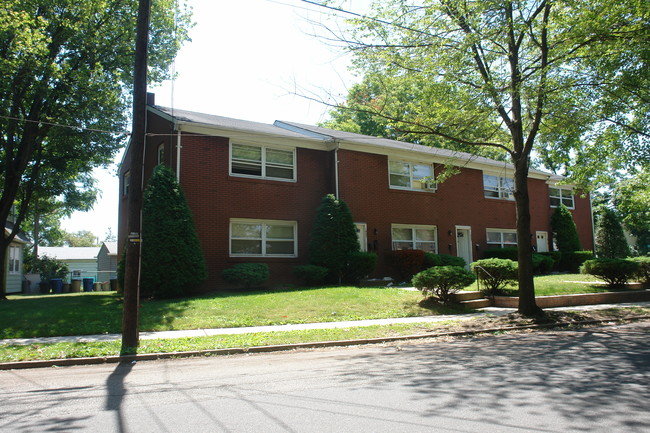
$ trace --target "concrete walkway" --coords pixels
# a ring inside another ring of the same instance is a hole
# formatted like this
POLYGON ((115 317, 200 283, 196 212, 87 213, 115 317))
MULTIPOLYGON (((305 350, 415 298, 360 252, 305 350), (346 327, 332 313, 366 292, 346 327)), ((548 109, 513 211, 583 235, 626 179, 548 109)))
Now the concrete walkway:
MULTIPOLYGON (((516 309, 492 307, 486 307, 473 314, 428 316, 350 321, 278 325, 249 327, 185 330, 149 332, 140 332, 140 339, 144 340, 181 338, 268 332, 274 332, 316 329, 326 329, 360 327, 380 325, 417 323, 428 323, 448 321, 468 320, 477 317, 490 315, 497 316, 508 314, 516 311, 516 309)), ((8 339, 0 340, 0 345, 14 345, 47 344, 66 342, 88 342, 115 341, 121 339, 121 334, 103 334, 99 335, 71 336, 8 339)), ((546 309, 560 311, 565 310, 589 310, 636 306, 650 307, 650 302, 638 302, 640 303, 608 304, 590 305, 552 308, 546 309)))

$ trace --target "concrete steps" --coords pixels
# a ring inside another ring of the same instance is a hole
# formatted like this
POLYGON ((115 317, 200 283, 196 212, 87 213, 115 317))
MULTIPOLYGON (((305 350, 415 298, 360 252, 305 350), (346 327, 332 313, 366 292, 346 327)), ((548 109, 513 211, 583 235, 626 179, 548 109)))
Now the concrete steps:
POLYGON ((492 306, 492 300, 484 298, 480 291, 463 291, 452 295, 453 299, 458 303, 466 307, 466 308, 475 309, 487 307, 492 306))

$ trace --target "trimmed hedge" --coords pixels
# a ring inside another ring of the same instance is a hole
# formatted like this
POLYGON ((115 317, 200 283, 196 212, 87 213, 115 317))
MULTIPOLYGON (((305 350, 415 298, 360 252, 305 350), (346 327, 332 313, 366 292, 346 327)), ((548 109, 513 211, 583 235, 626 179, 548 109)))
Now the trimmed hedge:
POLYGON ((396 273, 398 278, 402 281, 409 281, 417 273, 422 270, 425 258, 425 252, 421 250, 395 250, 389 252, 387 255, 388 263, 392 266, 396 273))
POLYGON ((448 304, 452 301, 451 295, 474 282, 475 278, 473 274, 461 267, 455 266, 436 266, 423 271, 415 275, 412 279, 412 284, 426 296, 433 298, 444 304, 448 304))
MULTIPOLYGON (((533 253, 532 257, 533 265, 534 274, 547 274, 553 271, 557 262, 561 256, 561 252, 555 252, 553 253, 533 253)), ((510 260, 518 262, 518 247, 505 247, 507 248, 502 248, 486 250, 484 254, 485 258, 494 258, 510 260)))
POLYGON ((243 285, 249 290, 252 286, 257 286, 268 280, 270 273, 268 265, 264 263, 240 263, 222 271, 221 275, 223 279, 232 284, 243 285))
POLYGON ((359 284, 359 281, 371 274, 375 269, 378 259, 377 254, 370 252, 364 252, 358 251, 350 254, 347 266, 344 272, 344 279, 348 282, 355 284, 359 284))
POLYGON ((560 263, 560 270, 573 273, 577 273, 585 261, 590 260, 594 258, 593 251, 569 251, 567 252, 562 252, 560 263))
POLYGON ((325 267, 314 265, 299 265, 293 267, 293 275, 302 280, 306 285, 311 286, 319 285, 324 283, 327 276, 329 272, 329 269, 325 267))
POLYGON ((426 252, 425 255, 423 266, 425 270, 432 267, 443 266, 455 266, 464 267, 466 264, 465 260, 461 257, 454 256, 446 254, 437 254, 426 252))
POLYGON ((518 277, 518 263, 512 260, 495 258, 489 258, 476 261, 471 266, 472 270, 477 276, 481 285, 480 290, 484 295, 490 298, 501 293, 506 286, 516 282, 518 277))
POLYGON ((639 281, 646 285, 650 284, 650 256, 641 256, 637 257, 633 257, 628 259, 639 264, 639 268, 635 276, 639 281))
POLYGON ((638 271, 640 267, 639 263, 626 259, 620 259, 598 258, 599 259, 588 260, 583 263, 580 270, 582 274, 589 274, 606 281, 611 288, 619 288, 624 286, 629 280, 633 278, 638 271))

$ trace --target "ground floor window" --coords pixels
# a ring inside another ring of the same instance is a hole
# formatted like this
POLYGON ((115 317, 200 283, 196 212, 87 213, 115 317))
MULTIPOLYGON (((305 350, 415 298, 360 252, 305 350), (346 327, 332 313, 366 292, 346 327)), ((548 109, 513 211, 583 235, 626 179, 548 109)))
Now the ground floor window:
POLYGON ((487 229, 487 242, 488 246, 499 247, 503 248, 517 246, 517 235, 516 230, 512 229, 487 229))
POLYGON ((22 252, 20 246, 9 246, 8 269, 8 274, 16 274, 20 273, 21 260, 22 252))
POLYGON ((408 225, 394 224, 391 227, 392 241, 392 250, 402 250, 417 249, 433 253, 437 253, 437 230, 436 226, 417 225, 408 225))
POLYGON ((232 219, 230 222, 230 256, 237 256, 286 257, 297 257, 297 223, 293 221, 257 220, 242 219, 232 219))

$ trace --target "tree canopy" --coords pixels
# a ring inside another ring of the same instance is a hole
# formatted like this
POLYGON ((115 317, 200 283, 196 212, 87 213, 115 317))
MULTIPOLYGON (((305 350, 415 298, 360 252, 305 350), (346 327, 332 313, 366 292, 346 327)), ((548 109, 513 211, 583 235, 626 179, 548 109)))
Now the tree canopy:
MULTIPOLYGON (((381 98, 363 106, 363 111, 385 119, 394 131, 435 137, 435 141, 460 150, 488 148, 506 155, 513 165, 518 236, 520 313, 535 314, 541 312, 535 303, 530 240, 530 211, 527 178, 531 160, 535 155, 554 171, 573 174, 577 162, 601 160, 601 142, 614 133, 613 124, 630 133, 642 125, 627 120, 645 116, 646 110, 634 104, 648 103, 631 85, 647 70, 650 5, 635 0, 607 1, 543 0, 524 1, 490 0, 469 2, 462 0, 430 0, 417 3, 403 0, 374 2, 372 14, 349 20, 350 27, 337 37, 354 54, 354 67, 370 82, 381 83, 381 98)), ((608 144, 620 149, 621 140, 609 138, 608 144)), ((641 148, 648 143, 639 137, 641 148)))
MULTIPOLYGON (((0 10, 0 140, 0 180, 3 186, 0 201, 0 223, 5 223, 14 202, 19 204, 14 230, 0 241, 0 262, 4 261, 5 250, 27 216, 33 197, 57 197, 70 190, 90 191, 93 187, 83 179, 95 167, 110 163, 118 149, 123 146, 129 113, 138 0, 42 0, 34 2, 6 0, 0 10)), ((153 0, 150 34, 149 76, 152 83, 169 77, 168 69, 182 43, 188 39, 190 12, 172 0, 153 0)), ((0 296, 4 297, 4 284, 0 296)))

